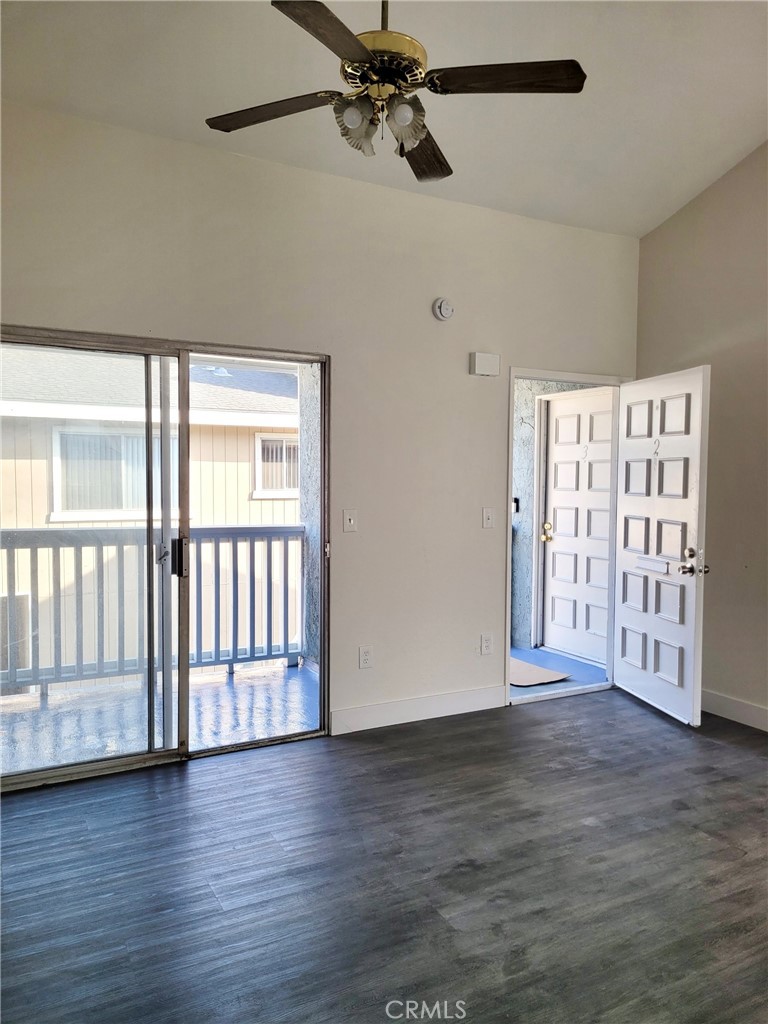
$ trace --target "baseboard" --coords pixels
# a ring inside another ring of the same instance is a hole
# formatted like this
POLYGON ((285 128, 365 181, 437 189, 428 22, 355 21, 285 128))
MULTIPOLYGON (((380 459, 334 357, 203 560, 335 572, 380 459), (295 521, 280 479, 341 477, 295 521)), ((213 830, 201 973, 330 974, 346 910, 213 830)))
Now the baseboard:
POLYGON ((490 687, 452 692, 336 710, 331 712, 331 735, 336 735, 393 725, 472 712, 506 706, 506 687, 500 685, 490 687))
POLYGON ((702 694, 702 707, 703 711, 768 732, 768 708, 712 691, 704 690, 702 694))

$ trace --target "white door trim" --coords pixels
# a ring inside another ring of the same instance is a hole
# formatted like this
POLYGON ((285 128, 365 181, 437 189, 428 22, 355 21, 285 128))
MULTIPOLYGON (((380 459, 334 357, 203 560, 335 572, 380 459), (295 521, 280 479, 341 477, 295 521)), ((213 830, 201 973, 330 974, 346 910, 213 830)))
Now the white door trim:
POLYGON ((512 486, 514 424, 514 387, 516 378, 590 384, 597 386, 617 386, 635 378, 627 376, 604 375, 511 366, 510 371, 509 394, 507 480, 506 550, 505 595, 505 638, 504 697, 507 704, 510 681, 510 661, 507 653, 511 637, 512 607, 511 589, 512 583, 512 503, 513 497, 512 486))

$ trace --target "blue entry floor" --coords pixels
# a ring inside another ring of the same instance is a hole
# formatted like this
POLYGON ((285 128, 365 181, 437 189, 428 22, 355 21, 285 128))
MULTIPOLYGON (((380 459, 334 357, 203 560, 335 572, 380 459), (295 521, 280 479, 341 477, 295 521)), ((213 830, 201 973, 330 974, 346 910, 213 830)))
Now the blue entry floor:
MULTIPOLYGON (((114 680, 97 684, 50 685, 47 700, 35 692, 3 696, 0 700, 0 730, 3 774, 145 752, 147 748, 147 695, 140 681, 114 680)), ((223 668, 203 674, 190 673, 190 750, 196 751, 314 731, 319 728, 319 678, 307 667, 289 668, 279 661, 238 667, 231 678, 223 668)))
POLYGON ((575 695, 610 688, 612 684, 607 681, 605 668, 543 648, 528 649, 511 647, 509 656, 557 673, 567 673, 567 678, 561 681, 531 686, 510 686, 510 703, 515 704, 575 695))

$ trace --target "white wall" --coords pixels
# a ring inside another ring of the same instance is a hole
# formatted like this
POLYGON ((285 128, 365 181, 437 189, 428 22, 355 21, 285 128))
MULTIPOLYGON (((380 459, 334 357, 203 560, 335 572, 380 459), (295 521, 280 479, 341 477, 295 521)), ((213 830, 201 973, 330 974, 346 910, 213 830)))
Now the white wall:
POLYGON ((631 376, 635 362, 638 241, 630 238, 569 228, 264 162, 206 148, 7 104, 4 121, 3 321, 10 323, 329 353, 332 357, 332 491, 331 700, 335 731, 502 703, 503 694, 508 404, 509 365, 631 376), (475 349, 503 353, 499 378, 469 377, 468 352, 475 349), (447 295, 457 308, 453 321, 438 324, 430 313, 437 295, 447 295), (341 534, 342 507, 360 509, 360 532, 341 534), (362 643, 374 645, 374 668, 357 670, 357 648, 362 643), (499 508, 499 529, 481 530, 481 506, 499 508), (495 655, 479 656, 480 631, 494 632, 495 655))
POLYGON ((763 728, 768 727, 766 570, 768 566, 767 523, 768 403, 766 380, 768 369, 768 270, 767 247, 768 146, 762 146, 640 242, 640 256, 637 376, 644 377, 706 363, 712 365, 709 466, 705 556, 712 569, 706 585, 704 621, 704 709, 763 728))

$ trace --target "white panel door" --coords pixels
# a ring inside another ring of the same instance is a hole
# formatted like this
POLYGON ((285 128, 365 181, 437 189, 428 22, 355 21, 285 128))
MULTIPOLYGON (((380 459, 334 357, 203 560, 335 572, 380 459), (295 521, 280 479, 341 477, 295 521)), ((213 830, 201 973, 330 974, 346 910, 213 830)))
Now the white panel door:
POLYGON ((683 722, 698 726, 701 714, 701 631, 704 578, 704 518, 709 390, 709 366, 705 366, 620 386, 614 659, 614 683, 683 722))
POLYGON ((570 392, 548 399, 545 511, 545 519, 541 525, 544 551, 543 641, 545 646, 602 664, 606 664, 609 615, 609 589, 611 578, 610 540, 612 535, 611 497, 615 388, 608 387, 570 392))

